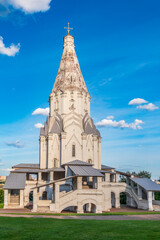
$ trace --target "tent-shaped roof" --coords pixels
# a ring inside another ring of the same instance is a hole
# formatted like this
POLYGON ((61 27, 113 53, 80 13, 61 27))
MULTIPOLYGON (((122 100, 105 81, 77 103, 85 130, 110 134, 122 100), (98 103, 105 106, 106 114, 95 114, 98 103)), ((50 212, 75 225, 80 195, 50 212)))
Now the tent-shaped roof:
POLYGON ((132 181, 139 185, 143 188, 148 191, 160 191, 160 185, 147 178, 130 178, 132 181))
POLYGON ((25 188, 26 174, 24 173, 10 173, 10 174, 7 178, 5 184, 3 188, 6 189, 23 189, 25 188))
POLYGON ((77 165, 82 166, 90 166, 94 165, 83 161, 78 160, 74 160, 72 161, 71 161, 67 163, 63 164, 66 165, 76 165, 79 166, 77 165))
POLYGON ((69 167, 75 175, 84 176, 98 176, 103 177, 103 173, 102 175, 99 170, 94 168, 90 166, 74 166, 76 165, 72 166, 74 165, 70 166, 69 167))

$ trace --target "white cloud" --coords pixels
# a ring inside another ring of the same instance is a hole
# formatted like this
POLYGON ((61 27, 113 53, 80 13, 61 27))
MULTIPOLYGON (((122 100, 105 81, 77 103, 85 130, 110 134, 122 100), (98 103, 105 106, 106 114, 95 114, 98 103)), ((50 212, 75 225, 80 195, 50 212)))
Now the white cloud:
POLYGON ((49 10, 50 8, 50 4, 52 0, 7 0, 7 4, 13 7, 13 8, 18 9, 22 11, 27 14, 38 12, 45 12, 49 10))
POLYGON ((44 127, 44 125, 40 123, 38 123, 34 125, 36 128, 40 128, 39 129, 44 127))
POLYGON ((110 119, 114 119, 114 116, 110 115, 112 116, 108 116, 105 118, 110 119))
POLYGON ((135 98, 129 102, 128 105, 139 105, 144 103, 148 103, 149 102, 141 98, 135 98))
POLYGON ((16 142, 6 142, 6 145, 9 146, 17 148, 23 148, 24 146, 25 145, 19 142, 21 141, 17 140, 16 142))
POLYGON ((32 115, 39 115, 48 116, 49 114, 49 108, 48 107, 46 108, 42 109, 44 108, 38 108, 34 111, 33 111, 32 115))
POLYGON ((135 130, 138 129, 142 129, 141 124, 143 124, 143 121, 138 119, 137 119, 132 123, 127 123, 123 120, 121 120, 117 122, 116 120, 108 119, 107 118, 102 120, 101 121, 96 123, 97 126, 101 127, 110 126, 108 127, 121 128, 130 128, 135 130))
POLYGON ((0 36, 0 54, 6 55, 9 56, 15 56, 17 52, 18 53, 20 49, 20 44, 16 45, 15 45, 12 43, 9 47, 5 47, 5 44, 3 42, 3 38, 4 37, 0 36))
POLYGON ((144 109, 149 111, 153 111, 154 110, 159 109, 159 107, 151 103, 148 104, 137 106, 138 109, 144 109))
POLYGON ((0 169, 2 171, 9 171, 9 172, 14 170, 12 169, 0 169))

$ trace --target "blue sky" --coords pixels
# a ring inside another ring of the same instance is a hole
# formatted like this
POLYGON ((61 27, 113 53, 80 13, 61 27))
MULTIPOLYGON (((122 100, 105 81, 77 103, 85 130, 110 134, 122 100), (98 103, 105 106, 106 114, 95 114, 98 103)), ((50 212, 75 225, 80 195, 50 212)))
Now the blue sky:
POLYGON ((95 122, 100 122, 108 116, 114 116, 107 125, 99 128, 102 136, 102 162, 123 171, 129 170, 134 171, 146 170, 151 172, 154 179, 160 177, 160 67, 160 16, 159 12, 160 6, 160 0, 135 1, 121 0, 78 1, 68 0, 39 0, 39 6, 34 5, 35 0, 29 0, 26 5, 17 5, 17 0, 0 1, 0 47, 0 100, 1 104, 0 119, 0 175, 8 175, 11 166, 22 162, 35 163, 39 162, 39 130, 33 126, 37 123, 45 121, 46 116, 31 115, 35 109, 48 107, 48 97, 51 92, 58 69, 63 48, 63 38, 66 34, 65 27, 68 21, 74 29, 72 33, 75 38, 76 51, 87 87, 91 96, 91 114, 95 122), (120 127, 119 121, 124 120, 126 124, 134 123, 135 119, 143 121, 142 129, 135 129, 128 127, 120 127), (128 105, 129 102, 137 97, 145 100, 149 103, 136 105, 128 105), (136 108, 140 106, 144 106, 151 103, 158 108, 152 111, 136 108), (14 48, 7 49, 13 42, 14 48))

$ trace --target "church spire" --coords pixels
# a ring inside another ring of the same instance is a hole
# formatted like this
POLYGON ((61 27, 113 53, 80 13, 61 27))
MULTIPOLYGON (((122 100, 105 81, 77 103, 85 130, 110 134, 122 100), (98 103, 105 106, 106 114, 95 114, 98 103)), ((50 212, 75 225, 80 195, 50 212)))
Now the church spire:
POLYGON ((59 68, 58 72, 53 88, 53 92, 57 92, 59 90, 63 91, 67 90, 67 89, 72 91, 77 90, 79 91, 88 93, 87 88, 82 75, 77 57, 76 55, 74 43, 74 37, 71 35, 69 33, 72 28, 69 27, 69 23, 67 28, 66 28, 69 34, 64 37, 63 52, 59 68))

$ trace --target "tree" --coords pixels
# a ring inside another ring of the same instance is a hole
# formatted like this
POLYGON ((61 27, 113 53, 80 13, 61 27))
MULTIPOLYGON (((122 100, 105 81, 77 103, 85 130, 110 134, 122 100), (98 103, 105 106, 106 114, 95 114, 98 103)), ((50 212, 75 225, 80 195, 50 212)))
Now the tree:
POLYGON ((151 173, 148 171, 141 171, 137 173, 136 172, 132 172, 131 174, 138 177, 147 178, 151 179, 151 173))
MULTIPOLYGON (((135 177, 149 178, 150 180, 151 176, 151 173, 147 171, 139 171, 138 173, 134 172, 136 171, 132 172, 127 171, 126 173, 132 175, 137 176, 135 177)), ((118 181, 122 182, 126 182, 126 177, 124 175, 120 175, 120 180, 118 181)))
POLYGON ((0 203, 3 203, 4 201, 4 190, 2 189, 0 189, 0 203))

